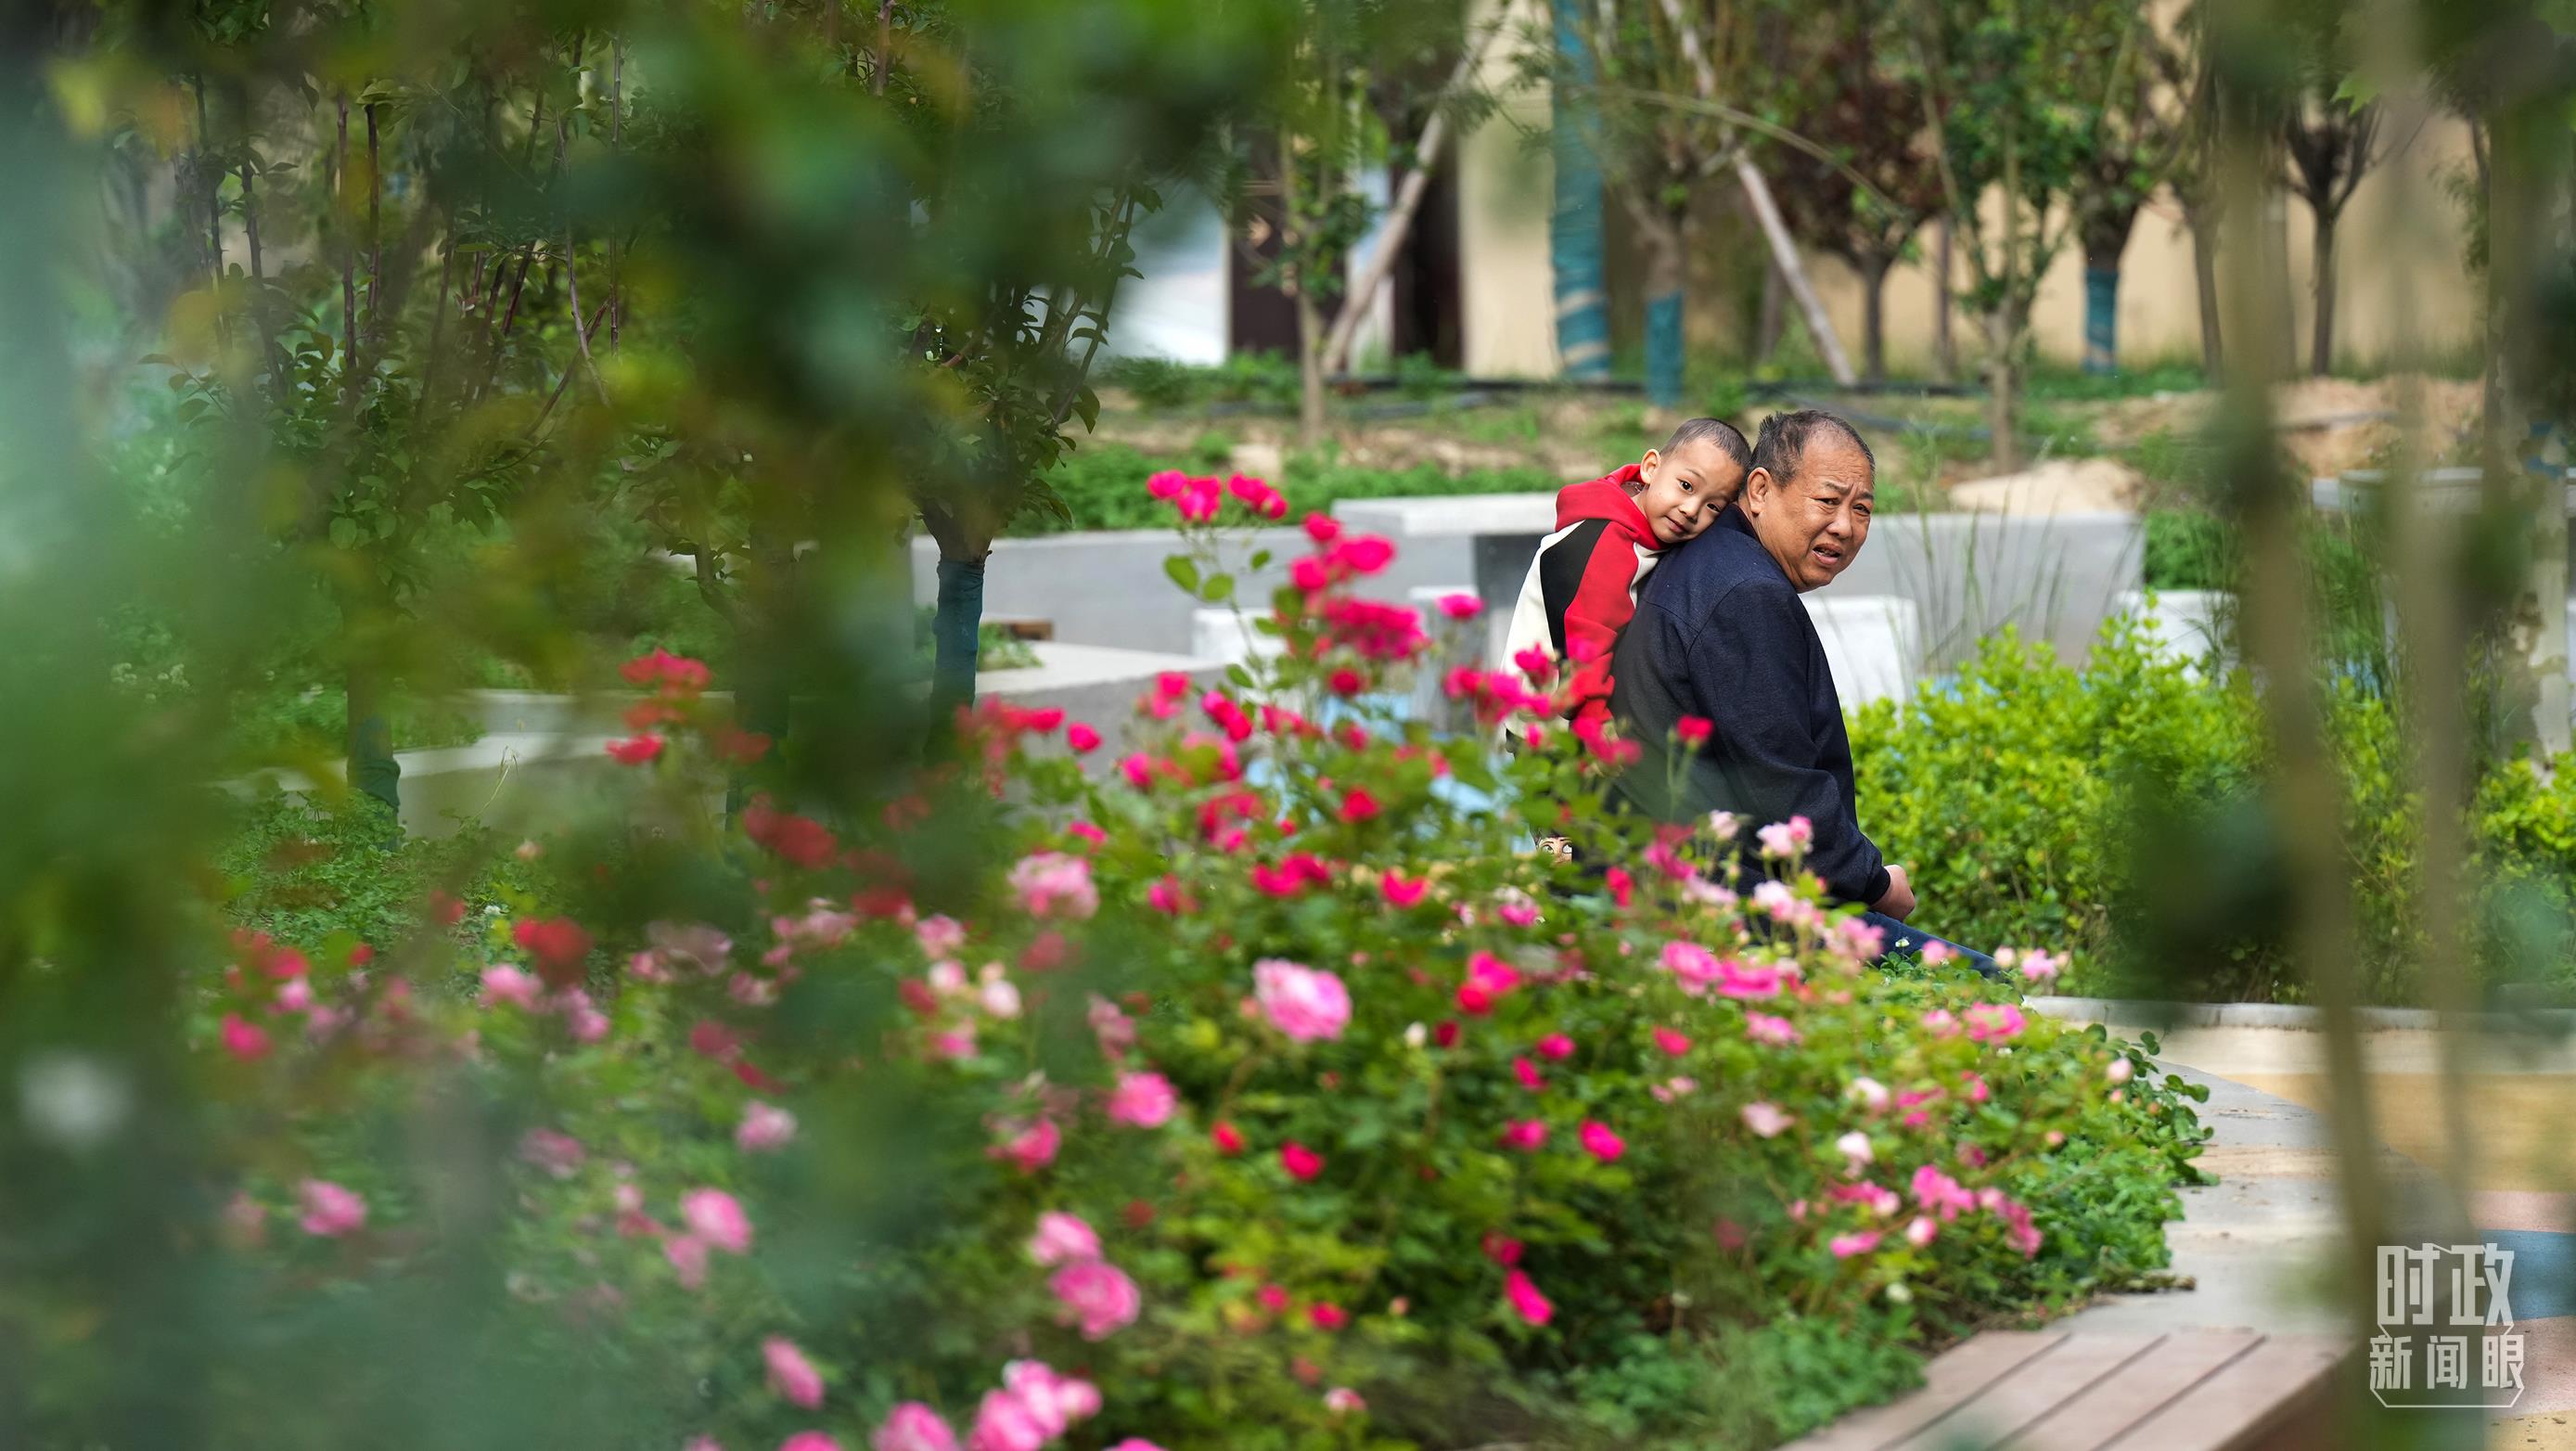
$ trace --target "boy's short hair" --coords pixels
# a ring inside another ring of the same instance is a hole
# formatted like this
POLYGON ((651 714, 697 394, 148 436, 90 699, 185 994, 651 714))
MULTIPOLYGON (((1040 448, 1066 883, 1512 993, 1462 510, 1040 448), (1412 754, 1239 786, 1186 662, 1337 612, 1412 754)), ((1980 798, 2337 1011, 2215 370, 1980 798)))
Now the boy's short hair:
POLYGON ((1770 414, 1762 423, 1755 448, 1753 466, 1766 470, 1776 481, 1794 481, 1810 439, 1820 431, 1838 434, 1859 450, 1874 475, 1875 456, 1855 427, 1836 415, 1817 408, 1770 414))
POLYGON ((1695 417, 1678 424, 1659 452, 1667 456, 1690 444, 1704 442, 1713 444, 1747 474, 1754 465, 1755 454, 1742 433, 1732 425, 1713 417, 1695 417))

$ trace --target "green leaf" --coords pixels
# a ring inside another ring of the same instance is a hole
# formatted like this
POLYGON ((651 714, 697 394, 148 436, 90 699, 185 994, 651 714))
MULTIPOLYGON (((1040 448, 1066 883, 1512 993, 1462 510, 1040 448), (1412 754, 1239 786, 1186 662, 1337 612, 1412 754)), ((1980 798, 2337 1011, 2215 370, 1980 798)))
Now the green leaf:
POLYGON ((1185 555, 1166 556, 1164 568, 1167 575, 1182 589, 1194 595, 1199 594, 1201 577, 1196 561, 1185 555))
POLYGON ((1236 582, 1232 575, 1221 573, 1207 579, 1200 593, 1201 598, 1210 603, 1226 603, 1233 600, 1236 582))
POLYGON ((1272 551, 1265 549, 1255 550, 1248 560, 1248 568, 1254 571, 1258 571, 1268 566, 1273 557, 1272 551))
POLYGON ((353 548, 359 541, 359 530, 355 521, 347 517, 336 517, 331 520, 328 531, 330 541, 334 546, 344 549, 353 548))

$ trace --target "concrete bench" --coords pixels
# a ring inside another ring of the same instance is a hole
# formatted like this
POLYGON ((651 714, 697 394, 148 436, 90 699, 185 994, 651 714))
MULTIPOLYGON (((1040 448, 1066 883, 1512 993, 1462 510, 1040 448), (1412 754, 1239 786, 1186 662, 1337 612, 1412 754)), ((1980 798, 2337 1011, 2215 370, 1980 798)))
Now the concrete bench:
POLYGON ((1982 1333, 1931 1361, 1923 1389, 1886 1405, 1855 1413, 1788 1447, 1788 1451, 2065 1451, 2249 1451, 2252 1447, 2329 1445, 2335 1408, 2330 1396, 2338 1369, 2349 1357, 2350 1343, 2332 1337, 2265 1334, 2242 1330, 2182 1330, 2162 1334, 2058 1331, 1982 1333))

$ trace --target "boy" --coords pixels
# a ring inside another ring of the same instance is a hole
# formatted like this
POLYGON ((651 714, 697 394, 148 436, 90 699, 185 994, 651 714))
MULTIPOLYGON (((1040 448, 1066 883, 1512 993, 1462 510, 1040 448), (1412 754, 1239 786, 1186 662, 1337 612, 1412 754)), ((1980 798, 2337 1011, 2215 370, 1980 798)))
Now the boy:
POLYGON ((1533 650, 1553 661, 1572 662, 1557 687, 1564 717, 1586 734, 1609 723, 1612 647, 1634 615, 1636 592, 1666 550, 1699 534, 1736 499, 1751 468, 1752 452, 1741 432, 1721 420, 1703 417, 1684 421, 1661 448, 1603 478, 1568 486, 1557 495, 1557 529, 1541 541, 1509 625, 1506 652, 1516 663, 1531 660, 1533 650))

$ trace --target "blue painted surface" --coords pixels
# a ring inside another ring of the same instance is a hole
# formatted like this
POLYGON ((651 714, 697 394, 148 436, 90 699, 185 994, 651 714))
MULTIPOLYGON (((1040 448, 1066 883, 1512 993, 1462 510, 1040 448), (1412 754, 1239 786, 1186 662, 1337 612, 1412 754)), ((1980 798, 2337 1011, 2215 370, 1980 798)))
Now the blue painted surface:
POLYGON ((2107 376, 2117 370, 2117 294, 2120 275, 2118 269, 2087 266, 2084 273, 2086 300, 2084 372, 2107 376))
POLYGON ((2484 1239, 2516 1254, 2506 1296, 2517 1321, 2554 1318, 2576 1314, 2576 1233, 2516 1230, 2482 1230, 2484 1239))
POLYGON ((1557 341, 1564 376, 1573 381, 1606 382, 1610 375, 1609 320, 1603 270, 1603 182, 1584 111, 1569 101, 1570 88, 1589 84, 1593 77, 1592 62, 1572 22, 1579 0, 1553 0, 1560 74, 1568 84, 1559 87, 1552 122, 1553 193, 1550 231, 1557 341))
POLYGON ((1646 300, 1646 387, 1649 401, 1658 408, 1678 408, 1682 400, 1684 357, 1684 293, 1677 291, 1646 300))

